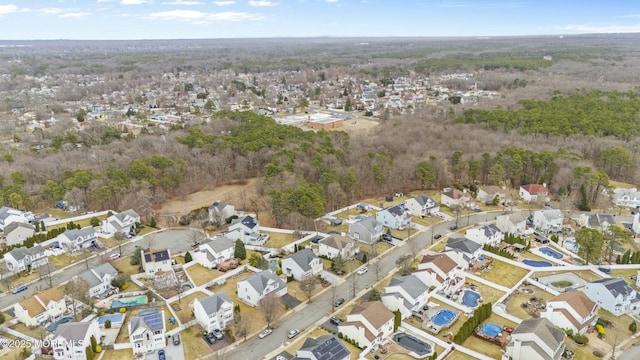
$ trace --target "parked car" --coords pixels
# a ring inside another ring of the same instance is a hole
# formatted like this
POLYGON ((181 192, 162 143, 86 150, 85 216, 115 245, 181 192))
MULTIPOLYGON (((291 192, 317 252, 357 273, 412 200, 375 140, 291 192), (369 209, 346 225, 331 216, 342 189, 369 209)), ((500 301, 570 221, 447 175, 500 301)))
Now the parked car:
POLYGON ((109 256, 109 257, 114 260, 120 258, 121 254, 119 253, 114 253, 109 256))
POLYGON ((180 343, 180 335, 177 333, 172 336, 172 341, 174 345, 179 345, 180 343))
POLYGON ((434 239, 438 239, 442 237, 442 235, 440 234, 435 234, 434 237, 434 239))
POLYGON ((160 349, 158 352, 158 359, 161 360, 166 360, 165 350, 164 349, 160 349))
POLYGON ((333 315, 330 319, 330 322, 335 325, 336 325, 336 326, 341 324, 342 322, 343 321, 338 318, 334 316, 333 315))
POLYGON ((223 333, 218 329, 214 329, 212 332, 216 339, 218 340, 222 340, 224 337, 223 333))
POLYGON ((314 244, 318 244, 321 239, 322 241, 323 237, 321 236, 317 236, 313 237, 310 241, 314 244))
POLYGON ((287 335, 288 338, 291 339, 298 335, 301 332, 297 329, 292 329, 294 330, 290 330, 287 335))
POLYGON ((336 299, 334 303, 334 307, 338 307, 344 303, 345 301, 345 299, 343 298, 339 298, 337 299, 336 299))
POLYGON ((130 239, 134 237, 129 233, 124 233, 124 237, 127 239, 130 239))
POLYGON ((365 266, 364 266, 360 268, 357 272, 358 275, 362 275, 366 273, 368 270, 369 269, 365 266))
POLYGON ((13 289, 11 292, 13 293, 11 294, 16 294, 21 292, 27 289, 28 288, 27 285, 22 285, 18 287, 13 289))
POLYGON ((449 230, 453 231, 458 229, 458 226, 457 225, 453 225, 449 227, 449 230))
POLYGON ((392 237, 390 234, 383 233, 382 236, 382 240, 384 241, 391 242, 393 238, 392 237))
POLYGON ((270 335, 273 331, 272 329, 265 329, 259 334, 259 338, 262 339, 270 335))
POLYGON ((207 333, 206 332, 205 337, 204 335, 206 341, 210 344, 214 344, 216 341, 216 339, 213 333, 211 332, 207 333))

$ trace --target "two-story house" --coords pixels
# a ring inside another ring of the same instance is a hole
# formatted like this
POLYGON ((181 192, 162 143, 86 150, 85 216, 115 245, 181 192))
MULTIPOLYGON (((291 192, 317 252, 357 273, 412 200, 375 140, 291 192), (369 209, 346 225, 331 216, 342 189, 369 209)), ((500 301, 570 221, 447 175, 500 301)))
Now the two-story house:
POLYGON ((548 188, 547 188, 546 184, 530 184, 526 185, 521 185, 519 189, 519 197, 528 203, 533 203, 541 201, 541 202, 545 202, 549 200, 550 193, 548 188))
POLYGON ((590 299, 585 293, 578 291, 568 291, 559 294, 547 301, 545 311, 540 313, 540 317, 549 319, 554 325, 562 329, 570 330, 575 334, 584 334, 589 326, 594 326, 598 318, 598 307, 596 303, 590 299))
POLYGON ((10 271, 29 271, 44 265, 48 263, 48 258, 45 253, 45 249, 39 245, 34 245, 33 247, 29 248, 24 247, 16 248, 10 251, 3 256, 7 266, 10 271))
POLYGON ((501 188, 497 186, 490 185, 486 186, 479 186, 477 195, 476 200, 484 204, 494 204, 498 205, 504 203, 506 199, 506 192, 501 188))
MULTIPOLYGON (((451 255, 455 253, 450 251, 440 253, 428 252, 422 259, 413 275, 419 279, 428 287, 434 287, 442 291, 446 294, 453 293, 464 284, 465 278, 464 273, 456 270, 461 266, 451 255)), ((468 261, 462 261, 466 268, 468 261)))
POLYGON ((89 297, 96 297, 105 293, 114 288, 111 284, 112 281, 117 278, 118 272, 111 264, 107 262, 82 272, 79 276, 82 279, 89 285, 88 294, 89 297))
POLYGON ((320 273, 323 269, 323 264, 320 258, 309 248, 305 248, 296 252, 287 258, 282 259, 282 269, 284 274, 291 276, 297 281, 301 281, 311 276, 314 276, 320 273))
POLYGON ((128 324, 129 340, 130 340, 134 355, 150 352, 165 348, 166 344, 165 337, 165 323, 163 310, 153 309, 141 313, 131 318, 128 324))
POLYGON ((1 206, 0 209, 0 231, 4 231, 4 228, 12 223, 16 222, 25 223, 29 223, 29 220, 26 215, 24 211, 23 211, 5 206, 1 206))
POLYGON ((405 208, 403 204, 398 204, 382 210, 381 210, 376 213, 376 220, 384 226, 393 229, 403 230, 409 226, 411 218, 409 212, 405 208))
POLYGON ((481 245, 488 244, 493 246, 497 246, 504 238, 504 233, 494 224, 487 224, 474 227, 465 231, 465 237, 481 245))
POLYGON ((332 259, 339 255, 344 259, 350 259, 360 252, 360 246, 356 241, 347 236, 334 234, 318 241, 318 251, 320 256, 325 256, 329 259, 332 259))
POLYGON ((148 278, 153 279, 157 277, 164 277, 168 273, 173 273, 172 262, 170 253, 170 249, 163 249, 157 250, 150 248, 147 250, 141 250, 141 258, 143 270, 148 278))
POLYGON ((262 298, 271 293, 275 293, 275 296, 280 297, 287 294, 287 286, 283 280, 270 270, 263 270, 237 283, 237 289, 238 299, 252 306, 257 306, 262 298))
POLYGON ((193 259, 204 267, 212 269, 216 268, 218 264, 234 257, 235 249, 235 242, 223 235, 219 235, 214 238, 206 240, 200 244, 197 251, 193 252, 193 259))
POLYGON ((526 229, 527 219, 527 215, 522 212, 515 212, 513 213, 504 214, 496 216, 496 227, 504 233, 509 233, 513 234, 517 236, 524 234, 526 229))
POLYGON ((586 284, 584 292, 592 301, 602 308, 617 316, 630 312, 637 312, 640 304, 640 294, 621 277, 614 278, 605 278, 593 281, 586 284))
POLYGON ((380 239, 383 234, 384 229, 383 225, 373 218, 368 216, 365 216, 354 222, 349 225, 349 235, 356 240, 368 244, 374 244, 380 239))
POLYGON ((557 209, 545 209, 533 212, 533 225, 536 230, 547 232, 558 232, 562 230, 562 228, 564 217, 561 210, 557 209))
POLYGON ((234 206, 218 200, 208 207, 208 211, 209 221, 217 225, 222 225, 230 218, 236 214, 235 208, 234 206))
POLYGON ((435 202, 432 198, 427 195, 420 195, 406 200, 404 204, 406 209, 413 215, 422 217, 430 215, 440 211, 439 204, 435 202))
POLYGON ((472 197, 468 192, 459 190, 454 188, 444 188, 441 194, 441 204, 453 209, 461 209, 467 207, 471 203, 472 197))
POLYGON ((383 340, 393 333, 394 315, 390 310, 386 308, 382 302, 376 301, 354 305, 351 311, 346 317, 346 321, 338 325, 338 332, 342 334, 350 339, 354 339, 359 346, 365 348, 371 348, 383 342, 383 340))
POLYGON ((261 234, 259 221, 250 215, 248 215, 238 219, 234 219, 229 227, 229 231, 225 235, 230 239, 235 240, 239 239, 244 243, 248 245, 263 245, 268 239, 268 234, 261 234))
POLYGON ((140 222, 140 216, 132 209, 130 209, 110 216, 105 220, 103 221, 102 228, 102 232, 109 234, 114 234, 118 233, 123 234, 127 233, 136 232, 136 224, 140 222))
POLYGON ((64 291, 60 288, 55 287, 35 294, 15 304, 14 309, 16 319, 29 327, 40 325, 57 320, 62 317, 66 309, 66 304, 64 291))
POLYGON ((616 188, 613 192, 613 201, 616 206, 632 208, 640 208, 640 192, 636 188, 626 189, 620 188, 616 188))
POLYGON ((464 237, 458 236, 451 236, 447 241, 445 246, 445 250, 457 250, 463 253, 470 258, 470 265, 478 258, 482 249, 481 245, 464 237))
POLYGON ((91 346, 91 336, 98 341, 102 335, 97 320, 93 320, 86 322, 73 322, 61 324, 58 327, 50 341, 53 353, 53 358, 57 360, 87 360, 86 351, 87 346, 91 346))
POLYGON ((225 293, 221 292, 201 299, 194 299, 193 306, 194 315, 197 321, 205 331, 210 332, 216 329, 222 329, 226 327, 229 322, 233 320, 233 303, 225 293))
POLYGON ((418 311, 422 305, 426 303, 429 291, 429 287, 415 275, 409 275, 396 278, 392 278, 388 286, 384 287, 384 292, 381 297, 381 301, 389 310, 394 311, 399 310, 403 318, 407 318, 411 315, 413 311, 418 311))
POLYGON ((85 249, 95 245, 97 240, 97 237, 94 230, 90 225, 81 229, 75 229, 67 230, 63 233, 57 236, 56 239, 61 246, 69 251, 73 251, 85 249))
POLYGON ((7 246, 17 245, 21 245, 28 238, 35 234, 35 227, 28 223, 17 222, 13 222, 4 228, 5 242, 7 246))
POLYGON ((614 215, 605 213, 600 213, 590 214, 582 213, 576 221, 578 225, 589 228, 598 230, 602 232, 607 232, 609 227, 616 224, 614 215))
POLYGON ((506 348, 505 355, 514 360, 559 360, 564 352, 565 348, 564 337, 565 339, 565 332, 555 326, 547 318, 532 318, 523 320, 511 334, 511 339, 506 348))

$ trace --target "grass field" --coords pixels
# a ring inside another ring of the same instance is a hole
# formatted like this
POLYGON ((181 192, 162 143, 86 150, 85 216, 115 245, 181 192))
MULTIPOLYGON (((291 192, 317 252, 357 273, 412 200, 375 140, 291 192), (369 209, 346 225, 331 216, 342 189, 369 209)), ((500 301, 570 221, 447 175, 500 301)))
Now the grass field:
POLYGON ((476 360, 475 357, 468 355, 459 351, 455 351, 445 358, 448 360, 476 360))
POLYGON ((117 270, 131 276, 139 273, 139 266, 137 265, 131 265, 130 262, 130 258, 128 257, 122 257, 118 259, 113 261, 112 264, 117 270))
POLYGON ((201 335, 201 330, 200 326, 193 326, 181 331, 181 335, 182 343, 185 359, 196 359, 202 356, 210 354, 212 351, 207 343, 201 335))
POLYGON ((500 285, 510 288, 512 287, 525 276, 528 272, 527 270, 507 263, 502 261, 494 260, 491 270, 483 272, 479 276, 487 280, 500 285))
POLYGON ((171 305, 179 319, 183 324, 193 319, 191 313, 193 309, 193 304, 194 299, 201 299, 207 297, 208 295, 202 292, 195 292, 180 299, 180 302, 176 301, 173 303, 171 305), (179 310, 176 309, 176 306, 179 307, 179 310))
POLYGON ((483 303, 490 303, 488 302, 494 303, 504 295, 505 293, 501 291, 487 285, 470 281, 468 282, 477 286, 478 291, 481 295, 483 303))
MULTIPOLYGON (((307 296, 305 292, 301 290, 301 283, 298 281, 294 281, 292 282, 288 282, 287 285, 288 289, 288 293, 293 296, 299 300, 303 302, 307 302, 308 300, 307 296)), ((312 292, 312 300, 313 302, 313 297, 320 293, 324 289, 320 282, 316 282, 315 288, 312 292)))
MULTIPOLYGON (((600 279, 600 277, 593 272, 589 270, 575 270, 570 272, 588 282, 593 281, 600 279)), ((556 271, 546 272, 542 271, 544 272, 535 272, 533 276, 537 277, 541 277, 549 275, 564 273, 566 273, 566 271, 556 271)))
POLYGON ((625 281, 626 281, 637 289, 639 288, 635 286, 635 281, 630 279, 631 276, 637 276, 639 271, 640 271, 640 267, 637 269, 612 269, 610 275, 613 277, 623 277, 625 281))
POLYGON ((264 246, 277 249, 285 246, 289 244, 295 240, 292 234, 276 232, 272 232, 262 231, 261 233, 269 234, 269 239, 265 242, 264 246))
POLYGON ((217 270, 208 269, 199 264, 195 264, 185 269, 189 276, 195 284, 197 286, 201 286, 205 284, 214 279, 223 275, 223 273, 217 270))
POLYGON ((102 355, 101 360, 118 360, 132 358, 133 354, 131 349, 123 349, 119 350, 104 350, 102 355))
POLYGON ((23 334, 27 335, 36 339, 43 339, 44 335, 48 334, 48 333, 45 328, 41 326, 35 327, 28 327, 23 323, 19 322, 14 325, 10 327, 11 329, 19 332, 23 334))

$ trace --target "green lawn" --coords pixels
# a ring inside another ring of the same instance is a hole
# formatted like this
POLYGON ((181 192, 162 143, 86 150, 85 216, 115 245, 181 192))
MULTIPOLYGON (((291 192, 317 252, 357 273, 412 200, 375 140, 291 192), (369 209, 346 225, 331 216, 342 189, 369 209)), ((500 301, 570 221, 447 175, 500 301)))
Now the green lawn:
POLYGON ((205 284, 214 279, 223 275, 223 273, 217 270, 208 269, 199 264, 195 264, 185 269, 196 286, 201 286, 205 284))
MULTIPOLYGON (((90 222, 91 218, 87 218, 87 219, 80 220, 78 221, 74 221, 74 224, 78 225, 82 228, 89 226, 91 226, 90 222)), ((67 224, 68 223, 63 223, 58 225, 47 227, 47 230, 51 230, 59 228, 65 228, 67 224)), ((97 219, 101 221, 106 219, 108 217, 106 214, 101 216, 96 216, 97 219)))
POLYGON ((527 270, 507 263, 502 261, 496 260, 494 259, 491 269, 480 274, 479 276, 487 280, 500 285, 510 288, 512 287, 525 276, 528 272, 527 270))

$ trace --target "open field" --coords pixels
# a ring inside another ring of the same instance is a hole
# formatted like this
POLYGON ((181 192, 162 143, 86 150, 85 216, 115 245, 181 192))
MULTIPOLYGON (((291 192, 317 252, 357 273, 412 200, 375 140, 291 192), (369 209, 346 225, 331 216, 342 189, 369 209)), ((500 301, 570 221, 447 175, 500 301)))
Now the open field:
POLYGON ((122 257, 118 259, 113 261, 112 260, 112 265, 119 271, 131 276, 139 273, 139 266, 137 265, 131 265, 130 262, 130 258, 128 257, 122 257))
POLYGON ((480 274, 479 276, 487 280, 500 285, 510 288, 512 287, 526 275, 528 271, 522 268, 517 267, 501 261, 494 259, 491 269, 480 274))

